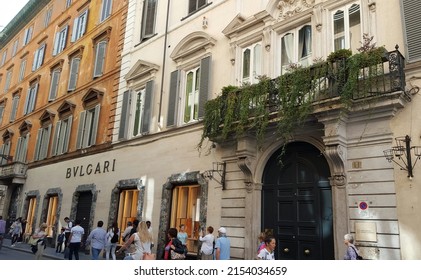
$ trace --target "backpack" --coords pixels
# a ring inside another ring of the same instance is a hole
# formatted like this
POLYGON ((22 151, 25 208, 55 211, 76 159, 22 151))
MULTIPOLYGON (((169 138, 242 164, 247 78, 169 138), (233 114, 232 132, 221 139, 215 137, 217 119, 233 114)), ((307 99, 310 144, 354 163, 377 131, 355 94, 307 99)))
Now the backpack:
POLYGON ((116 233, 115 232, 111 239, 111 243, 117 243, 118 241, 118 234, 116 233))
POLYGON ((358 254, 355 248, 351 246, 351 247, 354 251, 356 254, 356 260, 363 260, 363 257, 358 254))

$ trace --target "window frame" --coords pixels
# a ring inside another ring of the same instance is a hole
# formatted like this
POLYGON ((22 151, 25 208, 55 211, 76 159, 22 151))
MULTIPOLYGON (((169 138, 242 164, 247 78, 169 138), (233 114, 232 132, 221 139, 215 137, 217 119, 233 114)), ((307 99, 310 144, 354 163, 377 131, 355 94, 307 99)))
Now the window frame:
POLYGON ((359 32, 361 37, 356 41, 358 42, 362 41, 363 29, 363 20, 362 7, 361 2, 357 1, 355 2, 349 3, 332 10, 330 19, 332 28, 331 27, 332 40, 331 42, 333 51, 336 51, 340 49, 349 49, 354 52, 361 45, 357 44, 356 46, 351 46, 350 31, 351 33, 350 26, 350 16, 349 12, 350 8, 354 5, 358 5, 359 9, 359 17, 360 15, 359 22, 360 28, 359 32), (336 36, 335 29, 335 14, 340 11, 344 13, 343 21, 344 19, 344 29, 343 33, 344 43, 343 41, 344 46, 336 49, 335 44, 336 39, 341 38, 336 36), (354 49, 351 48, 354 47, 354 49))
POLYGON ((51 135, 52 125, 51 123, 47 125, 44 125, 40 128, 38 130, 35 148, 34 155, 34 161, 37 161, 45 159, 48 157, 48 151, 51 135))
POLYGON ((18 139, 17 145, 15 153, 15 157, 14 160, 19 162, 26 163, 27 161, 27 153, 29 140, 30 134, 29 132, 22 134, 18 139))
POLYGON ((100 112, 100 108, 101 108, 100 104, 96 104, 95 106, 80 112, 78 129, 78 133, 76 145, 76 149, 82 149, 90 147, 96 144, 97 133, 99 122, 100 112))
POLYGON ((60 119, 56 122, 54 135, 51 153, 51 156, 56 156, 64 154, 68 152, 69 148, 70 135, 71 135, 73 121, 73 117, 74 116, 70 115, 60 119))
POLYGON ((86 32, 86 29, 88 21, 89 9, 85 9, 84 11, 80 13, 78 17, 75 18, 73 28, 71 39, 71 42, 74 42, 81 38, 86 32))
POLYGON ((68 30, 69 26, 66 24, 65 26, 60 28, 58 32, 56 32, 54 41, 53 52, 53 56, 55 56, 62 52, 65 48, 66 47, 68 30))
POLYGON ((43 64, 45 55, 46 47, 46 43, 44 42, 45 43, 41 43, 38 48, 35 52, 34 54, 34 58, 32 67, 32 71, 35 71, 40 68, 43 64))
POLYGON ((10 88, 13 72, 13 67, 9 69, 8 69, 6 74, 6 78, 4 88, 4 92, 6 93, 10 88))
POLYGON ((70 60, 70 65, 68 82, 67 89, 68 92, 74 91, 77 87, 77 84, 79 72, 80 68, 81 60, 82 59, 80 55, 79 55, 72 57, 70 60), (76 70, 75 72, 75 68, 76 66, 76 70))
POLYGON ((100 23, 101 23, 111 16, 112 12, 112 7, 113 1, 111 0, 102 0, 100 16, 100 23))
POLYGON ((241 49, 241 62, 240 79, 239 81, 241 85, 244 84, 255 84, 259 82, 259 78, 262 74, 263 68, 263 43, 262 41, 258 41, 250 44, 242 48, 241 49), (245 61, 245 52, 250 49, 250 63, 248 67, 249 74, 248 79, 244 77, 245 64, 244 59, 245 61), (256 53, 256 47, 260 45, 260 61, 258 64, 255 60, 256 56, 255 51, 256 53), (261 69, 257 69, 258 66, 261 69))
POLYGON ((188 3, 188 15, 192 14, 196 12, 206 6, 208 1, 206 0, 189 0, 188 3), (204 2, 205 3, 200 3, 200 2, 204 2))
POLYGON ((157 0, 145 0, 144 2, 142 14, 141 35, 141 41, 148 39, 154 36, 155 34, 156 21, 157 7, 157 0), (155 3, 152 13, 150 9, 149 10, 152 1, 156 2, 155 3), (152 24, 151 31, 147 31, 147 30, 150 25, 151 24, 152 24))
POLYGON ((48 101, 52 101, 56 99, 58 92, 60 81, 61 73, 62 69, 60 66, 56 66, 58 67, 53 68, 51 72, 51 77, 49 91, 48 97, 48 101))
POLYGON ((9 121, 10 123, 14 121, 15 121, 18 109, 19 103, 20 95, 19 93, 15 93, 13 96, 12 101, 12 105, 11 112, 9 117, 9 121))
POLYGON ((95 45, 95 52, 94 63, 93 78, 101 77, 104 73, 106 59, 105 61, 107 50, 108 44, 108 40, 106 37, 105 39, 99 40, 95 45))
POLYGON ((32 113, 35 109, 36 102, 37 98, 37 95, 39 87, 39 81, 37 80, 30 84, 30 86, 28 89, 24 107, 24 111, 23 114, 26 115, 32 113))
POLYGON ((32 25, 30 26, 29 27, 25 29, 24 33, 23 46, 25 46, 31 41, 33 33, 34 26, 32 25))

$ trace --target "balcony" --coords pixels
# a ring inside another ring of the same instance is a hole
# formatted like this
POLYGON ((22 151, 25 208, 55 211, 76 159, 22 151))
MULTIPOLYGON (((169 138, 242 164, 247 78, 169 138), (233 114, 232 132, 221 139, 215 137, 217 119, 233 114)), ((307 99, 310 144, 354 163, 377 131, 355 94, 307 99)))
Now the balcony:
POLYGON ((240 135, 247 131, 255 130, 258 140, 263 136, 269 125, 276 124, 278 132, 285 135, 292 132, 298 126, 306 121, 312 113, 331 110, 355 110, 354 105, 369 102, 374 105, 377 99, 398 92, 405 93, 404 58, 397 48, 393 51, 388 52, 383 48, 378 48, 376 53, 361 53, 345 58, 337 58, 328 62, 319 62, 309 67, 293 67, 288 73, 274 79, 262 78, 258 84, 239 87, 229 86, 222 89, 222 94, 216 98, 207 102, 205 106, 204 127, 200 148, 204 138, 208 138, 213 141, 221 141, 232 134, 240 135))
POLYGON ((28 170, 27 164, 19 162, 14 162, 4 165, 0 166, 0 180, 4 181, 7 180, 12 180, 12 183, 18 183, 22 184, 25 182, 27 174, 27 168, 28 170))

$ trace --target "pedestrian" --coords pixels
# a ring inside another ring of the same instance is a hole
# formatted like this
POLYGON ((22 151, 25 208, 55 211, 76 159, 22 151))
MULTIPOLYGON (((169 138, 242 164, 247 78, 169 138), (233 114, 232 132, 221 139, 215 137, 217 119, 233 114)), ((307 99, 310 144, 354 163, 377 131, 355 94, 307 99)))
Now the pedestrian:
POLYGON ((139 220, 135 219, 133 222, 133 226, 130 232, 130 234, 129 238, 130 238, 132 234, 136 233, 138 230, 138 226, 140 222, 139 220))
POLYGON ((263 260, 275 260, 274 252, 276 245, 276 239, 272 236, 267 236, 264 241, 265 243, 265 247, 261 249, 258 255, 257 256, 258 259, 263 260))
POLYGON ((185 231, 185 225, 183 224, 182 223, 179 227, 180 230, 179 231, 177 235, 177 237, 181 242, 183 246, 185 251, 185 255, 186 255, 188 250, 187 247, 188 234, 185 231))
POLYGON ((215 259, 218 260, 229 260, 230 258, 230 240, 226 235, 227 233, 226 228, 222 227, 218 229, 218 237, 215 244, 215 259))
POLYGON ((167 260, 176 260, 174 259, 180 260, 185 258, 185 254, 184 248, 180 240, 177 238, 178 232, 176 228, 170 228, 168 231, 167 236, 169 241, 165 247, 164 259, 167 260))
POLYGON ((61 253, 63 244, 65 241, 65 229, 63 226, 61 229, 61 233, 57 236, 57 238, 56 253, 61 253))
POLYGON ((106 236, 106 232, 102 227, 104 223, 101 220, 97 222, 97 226, 95 229, 91 231, 86 241, 86 245, 90 245, 92 254, 92 260, 98 260, 101 252, 104 248, 105 246, 106 236))
POLYGON ((45 238, 47 235, 46 231, 47 227, 48 227, 46 223, 42 223, 39 228, 35 230, 34 234, 32 236, 34 247, 36 247, 31 250, 35 253, 35 260, 39 260, 42 258, 44 250, 46 247, 46 243, 45 238))
POLYGON ((201 231, 201 235, 198 239, 202 242, 201 249, 201 259, 204 260, 212 260, 213 258, 214 251, 215 241, 213 233, 214 229, 212 226, 208 226, 206 232, 206 236, 204 230, 201 231))
POLYGON ((6 222, 0 214, 0 250, 2 247, 3 241, 6 231, 6 222))
POLYGON ((123 242, 127 242, 130 236, 130 233, 133 227, 133 225, 131 221, 128 221, 127 224, 127 226, 122 235, 123 242))
MULTIPOLYGON (((146 220, 146 224, 148 228, 148 230, 152 237, 153 237, 153 233, 151 225, 151 221, 148 220, 147 222, 146 220)), ((152 240, 151 248, 155 247, 154 246, 154 244, 152 240)))
POLYGON ((128 248, 133 242, 135 246, 135 250, 133 253, 129 253, 123 260, 142 260, 145 254, 151 254, 151 248, 152 238, 148 230, 147 226, 145 222, 141 222, 138 226, 138 231, 133 234, 129 239, 116 253, 119 253, 128 248))
POLYGON ((65 240, 66 240, 65 244, 65 248, 67 247, 71 231, 72 226, 73 228, 73 224, 70 220, 69 217, 65 217, 64 219, 65 225, 65 240))
POLYGON ((265 232, 261 232, 258 237, 258 241, 259 243, 257 250, 257 256, 264 247, 265 249, 266 244, 265 242, 266 236, 265 232))
POLYGON ((345 234, 344 239, 344 243, 347 247, 347 249, 344 256, 344 260, 357 260, 357 259, 359 255, 358 251, 354 244, 354 239, 353 235, 348 233, 349 234, 345 234))
POLYGON ((11 229, 12 229, 11 232, 12 237, 11 242, 11 246, 13 247, 15 246, 18 239, 22 232, 22 226, 21 222, 22 218, 20 217, 12 224, 11 229))
POLYGON ((105 248, 106 256, 106 260, 109 260, 110 253, 111 255, 113 260, 116 260, 116 249, 119 239, 120 233, 116 223, 113 223, 111 227, 110 226, 107 232, 105 237, 106 243, 105 248))
POLYGON ((75 226, 71 228, 69 237, 67 243, 66 241, 68 248, 69 246, 69 255, 68 260, 72 260, 73 253, 74 255, 76 260, 79 260, 79 250, 81 246, 82 240, 82 238, 85 233, 84 229, 80 225, 80 220, 76 220, 75 222, 75 226))
POLYGON ((18 238, 17 243, 21 243, 25 241, 24 237, 26 230, 27 221, 26 219, 22 219, 21 222, 21 228, 22 228, 20 236, 18 238))

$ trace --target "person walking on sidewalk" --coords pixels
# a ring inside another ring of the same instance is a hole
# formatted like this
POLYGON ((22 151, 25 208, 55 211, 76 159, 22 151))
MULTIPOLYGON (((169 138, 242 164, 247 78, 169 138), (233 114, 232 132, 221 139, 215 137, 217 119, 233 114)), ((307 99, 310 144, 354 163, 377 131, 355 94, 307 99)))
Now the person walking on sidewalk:
POLYGON ((72 259, 73 253, 74 255, 76 260, 79 260, 79 250, 81 246, 82 238, 85 233, 84 229, 80 225, 80 220, 76 220, 75 222, 75 226, 71 228, 71 230, 69 238, 67 242, 67 244, 69 248, 69 260, 73 260, 72 259))
POLYGON ((44 250, 46 247, 45 238, 47 235, 46 231, 47 227, 48 227, 46 223, 42 223, 38 229, 37 228, 35 232, 32 236, 33 239, 36 247, 35 256, 35 260, 39 260, 42 258, 44 251, 44 250))
POLYGON ((224 227, 220 227, 218 231, 219 236, 216 241, 215 248, 215 259, 218 260, 229 260, 230 258, 230 240, 226 235, 227 231, 224 227))
POLYGON ((66 242, 65 243, 65 248, 67 248, 70 235, 71 231, 72 226, 73 228, 73 224, 70 220, 69 217, 65 217, 64 220, 64 221, 66 224, 64 228, 65 228, 65 238, 66 242))
POLYGON ((22 226, 21 222, 22 218, 20 217, 12 224, 11 228, 12 228, 11 234, 12 236, 11 245, 13 248, 18 240, 18 239, 22 232, 22 226))
POLYGON ((104 248, 105 247, 106 235, 106 231, 102 228, 103 224, 103 221, 98 221, 97 226, 89 235, 86 241, 86 245, 91 245, 92 256, 92 260, 98 260, 101 252, 104 248))
POLYGON ((61 228, 61 233, 59 234, 57 238, 56 253, 61 253, 62 249, 62 246, 65 241, 65 228, 63 228, 65 227, 61 228))
POLYGON ((119 228, 118 228, 116 223, 113 223, 111 227, 110 226, 106 234, 105 241, 106 241, 105 248, 106 256, 106 260, 109 260, 110 254, 111 254, 113 260, 116 260, 116 248, 119 240, 120 234, 119 228))
POLYGON ((6 222, 0 214, 0 250, 2 247, 4 236, 6 232, 6 222))
POLYGON ((202 243, 201 248, 201 260, 211 260, 213 259, 214 247, 215 243, 214 241, 214 237, 213 233, 214 229, 211 225, 207 229, 207 233, 205 236, 204 228, 201 232, 201 237, 200 235, 199 239, 202 243))

